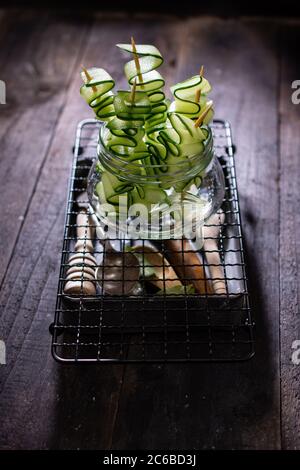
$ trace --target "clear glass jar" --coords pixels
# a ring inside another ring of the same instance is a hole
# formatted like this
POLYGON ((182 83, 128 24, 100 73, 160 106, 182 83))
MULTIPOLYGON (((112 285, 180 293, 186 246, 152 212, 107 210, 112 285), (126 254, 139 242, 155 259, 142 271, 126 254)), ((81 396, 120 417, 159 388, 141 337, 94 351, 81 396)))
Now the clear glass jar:
POLYGON ((192 238, 210 216, 219 209, 224 197, 224 177, 222 169, 213 149, 213 136, 210 128, 208 128, 208 136, 204 143, 203 153, 186 157, 171 157, 171 161, 156 164, 146 165, 138 161, 127 161, 109 151, 105 146, 105 142, 108 131, 104 123, 100 129, 97 151, 98 157, 91 169, 89 177, 88 188, 89 201, 98 220, 108 228, 110 238, 166 239, 186 237, 192 238))

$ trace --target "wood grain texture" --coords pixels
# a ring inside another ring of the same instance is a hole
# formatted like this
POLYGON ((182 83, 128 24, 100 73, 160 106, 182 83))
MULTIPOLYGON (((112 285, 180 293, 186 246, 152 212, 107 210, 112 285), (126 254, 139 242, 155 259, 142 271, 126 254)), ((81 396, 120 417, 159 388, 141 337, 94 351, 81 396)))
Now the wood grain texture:
POLYGON ((151 34, 147 37, 147 22, 115 20, 110 21, 104 29, 101 17, 93 25, 86 40, 84 50, 78 54, 71 71, 73 79, 71 84, 65 92, 65 102, 55 127, 55 134, 52 139, 29 206, 10 265, 7 272, 0 297, 1 310, 0 337, 6 340, 8 363, 1 371, 0 400, 0 411, 2 419, 0 447, 17 449, 36 448, 85 448, 98 449, 111 447, 114 424, 118 409, 119 393, 122 387, 123 367, 62 368, 56 365, 50 355, 50 339, 48 328, 54 314, 62 236, 67 184, 72 157, 71 153, 77 121, 92 115, 78 92, 80 84, 79 69, 81 62, 88 66, 101 63, 119 82, 120 87, 125 85, 119 55, 114 53, 117 30, 119 39, 124 42, 128 40, 128 24, 135 35, 150 40, 151 34), (26 418, 30 423, 25 433, 21 424, 26 418))
POLYGON ((12 12, 7 21, 10 26, 2 38, 3 45, 0 52, 1 79, 6 82, 7 104, 0 107, 0 124, 1 158, 0 164, 2 213, 6 223, 2 225, 0 244, 2 259, 0 267, 0 284, 6 271, 21 227, 29 205, 52 138, 57 121, 65 104, 66 90, 72 76, 73 67, 84 40, 87 25, 82 22, 82 28, 78 31, 76 23, 68 22, 58 17, 50 16, 42 12, 38 14, 33 12, 12 12))
MULTIPOLYGON (((3 282, 0 298, 0 338, 6 340, 8 364, 0 368, 0 449, 50 448, 125 449, 217 448, 256 449, 299 448, 299 380, 297 367, 290 364, 291 341, 299 337, 298 301, 299 283, 297 264, 299 253, 299 225, 297 192, 299 187, 298 154, 299 109, 289 104, 289 81, 300 78, 296 59, 297 51, 288 35, 289 26, 278 36, 280 22, 199 17, 182 20, 143 15, 114 17, 99 15, 93 19, 44 13, 38 22, 33 12, 16 15, 14 23, 4 13, 5 30, 0 28, 0 78, 10 80, 8 107, 0 107, 0 152, 1 195, 3 204, 0 245, 3 256, 0 272, 3 282), (218 117, 228 119, 232 124, 237 153, 237 173, 240 192, 252 298, 257 324, 257 355, 251 362, 236 364, 217 364, 61 367, 51 358, 48 328, 54 314, 67 185, 75 129, 78 121, 92 115, 77 92, 81 82, 77 72, 81 62, 87 67, 97 64, 105 68, 115 77, 120 88, 126 84, 121 65, 124 61, 114 47, 115 42, 127 42, 132 33, 137 42, 155 43, 167 59, 161 70, 168 85, 197 72, 202 62, 213 85, 218 117), (282 403, 280 409, 280 334, 281 338, 282 403), (281 79, 281 126, 278 117, 279 84, 281 79), (278 45, 284 39, 280 65, 278 45)), ((295 25, 291 37, 299 38, 295 25)))
MULTIPOLYGON (((279 325, 278 236, 278 183, 277 124, 277 90, 278 70, 276 46, 277 30, 272 24, 267 28, 262 23, 228 20, 195 18, 175 25, 182 44, 178 51, 178 65, 175 75, 178 81, 197 72, 201 63, 205 66, 207 75, 214 86, 217 115, 232 122, 235 143, 237 144, 237 171, 241 198, 253 298, 258 327, 257 355, 251 362, 241 364, 193 365, 127 367, 125 375, 113 442, 115 448, 198 448, 273 449, 280 448, 279 325), (137 413, 138 408, 144 412, 137 413)), ((166 56, 168 51, 162 50, 166 56)))
POLYGON ((297 351, 292 349, 293 342, 300 339, 299 297, 300 293, 300 274, 299 270, 300 250, 300 220, 299 216, 300 198, 299 194, 300 176, 300 104, 293 104, 291 99, 292 91, 292 82, 300 79, 299 49, 300 33, 299 25, 281 27, 281 78, 280 101, 280 149, 281 161, 280 184, 280 306, 281 366, 282 390, 282 425, 283 447, 289 449, 300 449, 300 365, 292 364, 292 353, 297 351))
MULTIPOLYGON (((88 369, 84 372, 80 369, 62 369, 57 366, 50 355, 50 339, 48 327, 53 318, 58 277, 58 273, 68 177, 72 159, 72 148, 78 116, 85 117, 88 112, 78 92, 80 81, 78 70, 82 61, 93 62, 97 56, 96 38, 103 44, 103 52, 112 39, 98 24, 91 32, 89 41, 85 44, 85 51, 91 51, 94 55, 78 50, 70 74, 73 78, 71 88, 63 90, 66 105, 62 107, 55 131, 55 137, 51 143, 20 233, 18 243, 7 273, 1 294, 1 338, 6 339, 8 363, 1 371, 1 398, 0 403, 2 422, 0 447, 5 448, 23 449, 30 448, 108 447, 110 443, 109 425, 114 422, 114 415, 118 400, 114 398, 119 389, 123 369, 115 368, 106 371, 88 369), (94 425, 92 436, 86 430, 92 421, 94 425), (25 433, 22 424, 25 420, 29 423, 25 433), (96 432, 103 425, 108 432, 96 432)), ((76 28, 78 37, 86 33, 86 26, 73 21, 71 25, 76 28)))

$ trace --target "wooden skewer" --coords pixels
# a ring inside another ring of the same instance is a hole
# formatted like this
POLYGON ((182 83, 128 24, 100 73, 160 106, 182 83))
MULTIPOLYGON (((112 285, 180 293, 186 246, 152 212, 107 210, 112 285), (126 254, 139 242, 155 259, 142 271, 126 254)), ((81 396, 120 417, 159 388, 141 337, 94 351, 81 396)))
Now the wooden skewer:
MULTIPOLYGON (((195 96, 195 100, 198 104, 200 102, 201 92, 200 88, 199 90, 196 91, 195 96)), ((200 69, 199 74, 200 78, 202 78, 204 73, 204 66, 202 65, 200 69)))
MULTIPOLYGON (((136 45, 133 37, 131 37, 131 42, 134 58, 135 64, 137 71, 140 84, 144 83, 143 82, 143 80, 141 72, 140 64, 139 59, 137 54, 136 45)), ((143 84, 142 87, 143 89, 143 84)))
MULTIPOLYGON (((89 83, 92 79, 92 78, 87 69, 82 65, 81 66, 82 70, 84 73, 89 83)), ((92 90, 95 92, 97 91, 97 87, 96 86, 92 86, 92 90)))
POLYGON ((199 127, 202 123, 204 119, 213 105, 213 101, 210 101, 207 105, 206 107, 195 122, 194 127, 199 127))
POLYGON ((195 96, 195 100, 198 104, 200 102, 201 94, 201 89, 197 89, 199 90, 196 90, 195 96))
POLYGON ((132 104, 133 104, 135 100, 136 86, 136 79, 135 79, 133 84, 130 96, 130 100, 132 104))

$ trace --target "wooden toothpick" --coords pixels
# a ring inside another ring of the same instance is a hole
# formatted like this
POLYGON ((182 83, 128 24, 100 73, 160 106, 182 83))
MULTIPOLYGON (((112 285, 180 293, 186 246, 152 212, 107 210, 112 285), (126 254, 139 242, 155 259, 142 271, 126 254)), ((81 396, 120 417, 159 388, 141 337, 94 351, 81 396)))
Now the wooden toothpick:
POLYGON ((130 100, 132 104, 133 104, 135 100, 136 86, 136 79, 135 79, 133 84, 130 96, 130 100))
POLYGON ((199 103, 200 102, 201 94, 201 89, 198 89, 197 91, 196 89, 195 98, 196 103, 199 103))
MULTIPOLYGON (((143 78, 142 77, 140 65, 139 58, 137 53, 136 46, 133 36, 131 38, 131 42, 134 58, 135 64, 137 71, 140 84, 144 83, 143 82, 143 78)), ((143 85, 142 86, 143 88, 143 85)))
MULTIPOLYGON (((82 65, 81 66, 82 70, 84 73, 89 83, 92 79, 92 78, 87 69, 82 65)), ((92 86, 92 90, 95 92, 97 91, 97 87, 96 86, 92 86)))
MULTIPOLYGON (((201 91, 200 89, 196 91, 195 96, 195 100, 198 104, 199 103, 201 95, 201 91)), ((204 73, 204 66, 202 65, 200 69, 199 74, 200 78, 202 78, 204 73)))
POLYGON ((204 119, 213 105, 213 101, 209 101, 211 102, 208 102, 206 107, 199 116, 195 122, 194 127, 198 127, 202 124, 204 119))

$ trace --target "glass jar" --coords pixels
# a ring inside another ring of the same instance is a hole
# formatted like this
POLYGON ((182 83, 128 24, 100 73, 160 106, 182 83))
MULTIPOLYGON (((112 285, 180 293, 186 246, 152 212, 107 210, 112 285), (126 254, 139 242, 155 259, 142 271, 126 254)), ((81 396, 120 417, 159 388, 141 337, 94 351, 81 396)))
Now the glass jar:
POLYGON ((207 127, 207 137, 203 144, 203 150, 200 154, 184 157, 177 157, 173 156, 163 162, 156 162, 152 159, 151 164, 144 164, 142 160, 134 161, 127 161, 108 150, 105 144, 108 131, 104 123, 100 129, 97 151, 98 159, 94 163, 89 174, 88 191, 90 203, 98 220, 107 227, 109 238, 122 238, 163 239, 180 238, 184 235, 188 238, 194 238, 210 215, 218 210, 224 198, 224 177, 222 169, 213 149, 213 138, 211 129, 207 127))

